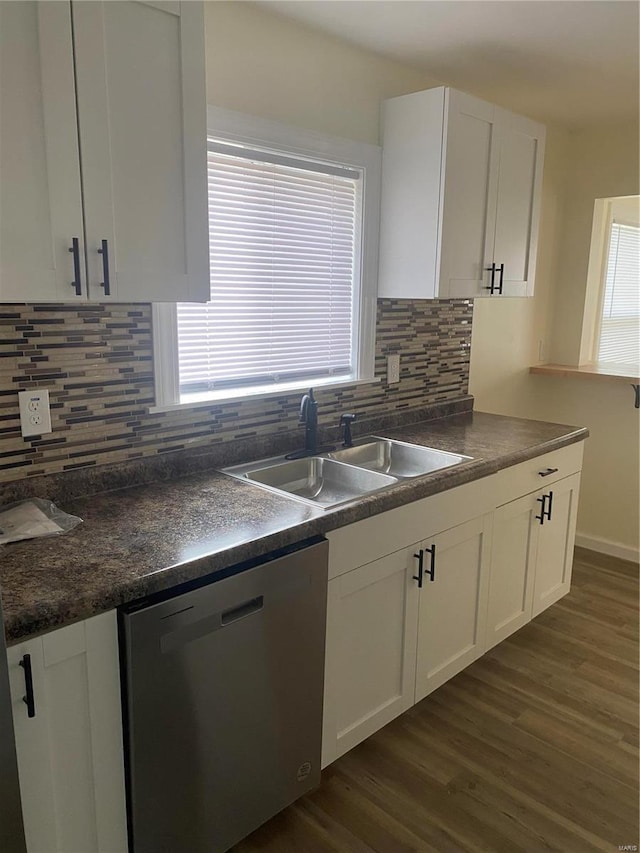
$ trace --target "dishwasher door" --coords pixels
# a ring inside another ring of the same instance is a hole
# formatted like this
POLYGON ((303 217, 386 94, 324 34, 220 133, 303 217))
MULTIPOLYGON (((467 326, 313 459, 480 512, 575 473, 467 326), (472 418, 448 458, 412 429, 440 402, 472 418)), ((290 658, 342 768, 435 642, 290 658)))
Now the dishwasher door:
POLYGON ((129 825, 132 853, 222 853, 305 792, 319 785, 322 722, 328 542, 322 541, 147 607, 121 611, 121 627, 125 664, 124 687, 129 825))

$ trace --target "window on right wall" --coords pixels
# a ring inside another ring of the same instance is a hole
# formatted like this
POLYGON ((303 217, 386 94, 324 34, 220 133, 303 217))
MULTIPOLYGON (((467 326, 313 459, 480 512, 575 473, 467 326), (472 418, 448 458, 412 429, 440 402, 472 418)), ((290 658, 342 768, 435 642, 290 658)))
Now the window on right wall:
POLYGON ((640 338, 640 225, 613 220, 610 224, 598 317, 599 326, 596 330, 594 359, 599 362, 630 364, 637 364, 639 360, 640 338))
POLYGON ((631 365, 635 367, 640 363, 640 196, 597 199, 595 209, 585 319, 587 325, 586 332, 591 339, 591 346, 585 350, 587 360, 606 365, 631 365))

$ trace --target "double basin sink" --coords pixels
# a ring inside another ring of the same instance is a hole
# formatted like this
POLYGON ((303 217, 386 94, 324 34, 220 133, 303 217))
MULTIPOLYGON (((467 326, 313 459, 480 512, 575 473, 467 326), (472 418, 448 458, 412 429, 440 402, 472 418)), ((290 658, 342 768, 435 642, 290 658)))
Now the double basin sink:
POLYGON ((403 480, 425 475, 467 461, 470 457, 375 436, 368 436, 357 441, 353 446, 299 459, 274 458, 221 469, 224 473, 323 509, 330 509, 394 485, 403 480))

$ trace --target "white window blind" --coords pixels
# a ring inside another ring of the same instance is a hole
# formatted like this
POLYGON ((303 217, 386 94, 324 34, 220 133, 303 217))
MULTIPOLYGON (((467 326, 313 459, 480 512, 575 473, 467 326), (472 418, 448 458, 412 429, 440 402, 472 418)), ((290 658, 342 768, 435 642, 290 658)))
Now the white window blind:
POLYGON ((208 178, 211 291, 209 304, 178 304, 177 315, 180 393, 184 394, 221 389, 265 385, 295 380, 350 376, 354 370, 354 282, 359 274, 361 173, 356 169, 244 148, 209 139, 208 178))
POLYGON ((611 226, 604 286, 600 332, 596 360, 606 362, 639 364, 640 359, 640 227, 616 222, 614 221, 611 226))

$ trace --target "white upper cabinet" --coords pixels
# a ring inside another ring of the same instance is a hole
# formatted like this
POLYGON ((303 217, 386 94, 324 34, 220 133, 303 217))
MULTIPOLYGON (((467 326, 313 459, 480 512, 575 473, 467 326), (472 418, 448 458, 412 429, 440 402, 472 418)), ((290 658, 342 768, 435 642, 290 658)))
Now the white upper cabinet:
POLYGON ((207 210, 205 58, 203 10, 201 2, 77 2, 1 4, 2 96, 0 291, 0 301, 205 301, 209 294, 207 210))
POLYGON ((496 108, 495 117, 500 152, 495 213, 494 239, 492 257, 496 266, 495 283, 498 287, 502 284, 502 296, 533 296, 543 166, 545 131, 544 127, 524 117, 496 108))
POLYGON ((0 298, 1 302, 48 301, 70 301, 76 298, 76 289, 86 298, 85 270, 80 268, 80 279, 75 286, 73 239, 77 241, 76 270, 84 256, 83 224, 74 78, 71 15, 69 3, 3 2, 0 6, 0 298))
POLYGON ((530 296, 533 292, 545 131, 543 126, 455 90, 442 87, 385 101, 383 115, 383 158, 379 296, 401 298, 465 298, 481 296, 530 296))
POLYGON ((76 56, 77 94, 85 210, 89 283, 92 290, 105 280, 105 262, 109 267, 111 297, 121 300, 190 301, 209 298, 206 144, 206 103, 204 57, 204 23, 201 3, 76 2, 72 3, 76 56), (108 256, 102 251, 105 240, 108 256))

